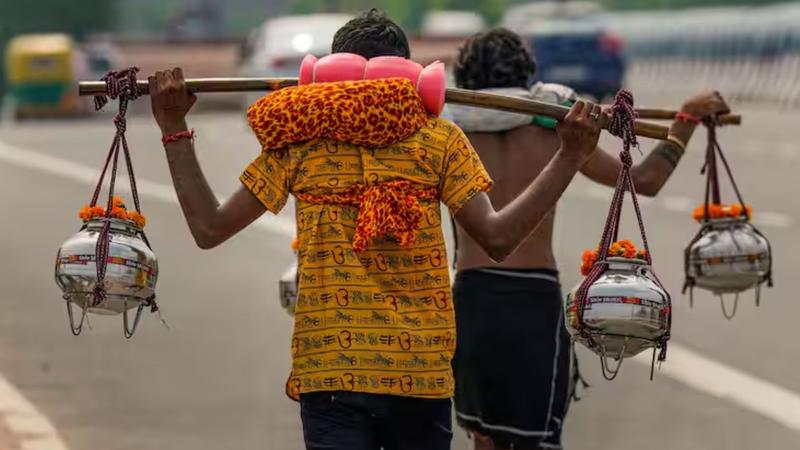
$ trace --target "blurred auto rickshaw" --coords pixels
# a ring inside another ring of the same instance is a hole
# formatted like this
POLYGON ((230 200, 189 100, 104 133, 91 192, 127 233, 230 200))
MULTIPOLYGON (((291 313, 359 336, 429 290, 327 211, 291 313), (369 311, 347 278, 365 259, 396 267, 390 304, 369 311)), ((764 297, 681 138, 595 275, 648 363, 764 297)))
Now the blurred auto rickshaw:
POLYGON ((6 78, 8 82, 8 93, 13 109, 13 113, 17 118, 62 115, 69 115, 87 111, 86 104, 79 100, 75 86, 77 80, 89 74, 86 58, 69 36, 64 34, 32 34, 17 36, 9 42, 6 51, 6 78))

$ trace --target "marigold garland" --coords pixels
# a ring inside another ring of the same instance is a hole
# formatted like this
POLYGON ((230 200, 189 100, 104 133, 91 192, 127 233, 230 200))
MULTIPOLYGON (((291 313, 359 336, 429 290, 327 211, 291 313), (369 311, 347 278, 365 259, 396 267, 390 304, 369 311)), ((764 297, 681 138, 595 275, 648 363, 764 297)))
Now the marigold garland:
MULTIPOLYGON (((145 216, 137 211, 128 211, 122 198, 115 196, 112 199, 112 207, 110 216, 117 219, 130 222, 139 228, 143 228, 146 224, 146 220, 145 216)), ((98 218, 106 217, 106 209, 98 205, 92 206, 86 205, 79 211, 79 217, 85 222, 98 218)))
MULTIPOLYGON (((617 257, 621 257, 631 259, 646 259, 647 254, 645 249, 637 249, 632 241, 626 239, 615 242, 611 245, 606 256, 617 257)), ((594 251, 590 250, 585 250, 582 255, 581 274, 584 276, 588 275, 597 260, 599 249, 594 251)))
MULTIPOLYGON (((736 203, 730 205, 716 204, 708 204, 708 219, 734 218, 741 217, 744 211, 748 220, 752 219, 752 207, 748 205, 744 205, 736 203)), ((706 219, 705 204, 702 204, 693 210, 692 216, 697 222, 702 222, 706 219)))

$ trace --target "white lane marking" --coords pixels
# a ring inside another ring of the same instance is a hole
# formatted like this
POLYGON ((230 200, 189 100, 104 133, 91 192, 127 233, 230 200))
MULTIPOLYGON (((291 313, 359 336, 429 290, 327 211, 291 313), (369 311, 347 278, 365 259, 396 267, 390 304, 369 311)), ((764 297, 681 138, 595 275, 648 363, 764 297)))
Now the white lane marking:
MULTIPOLYGON (((100 168, 92 167, 11 145, 0 141, 0 160, 22 167, 91 185, 96 184, 100 168)), ((265 231, 291 237, 295 236, 295 227, 293 219, 283 216, 275 216, 268 214, 255 221, 256 226, 265 231)), ((172 186, 145 180, 137 180, 137 188, 140 194, 168 203, 178 203, 177 197, 172 186)), ((117 186, 126 192, 130 191, 129 184, 120 182, 117 186)))
POLYGON ((62 441, 54 427, 44 415, 30 402, 8 381, 0 374, 0 420, 4 420, 7 426, 19 441, 22 450, 67 450, 66 444, 62 441))
MULTIPOLYGON (((674 343, 670 343, 669 361, 663 365, 660 372, 700 392, 729 400, 793 429, 800 430, 800 395, 774 384, 720 363, 674 343)), ((0 160, 19 166, 36 170, 88 184, 96 183, 97 169, 50 156, 8 145, 0 141, 0 160)), ((143 181, 139 182, 141 193, 166 202, 178 202, 171 186, 143 181)), ((284 218, 273 218, 274 220, 256 222, 258 226, 265 231, 286 236, 293 236, 295 230, 291 220, 284 218)), ((590 198, 599 198, 599 190, 593 189, 590 198)), ((606 189, 603 199, 609 199, 609 194, 606 189)), ((587 191, 582 191, 577 194, 585 197, 587 191)), ((647 357, 643 357, 633 359, 638 362, 647 357)), ((4 398, 0 394, 0 402, 4 398)), ((648 360, 643 363, 649 364, 648 360)))
POLYGON ((661 199, 662 205, 664 209, 675 212, 690 214, 694 207, 694 202, 691 198, 687 197, 677 196, 666 196, 661 199))
POLYGON ((759 141, 751 140, 744 143, 741 147, 743 150, 740 154, 753 158, 761 158, 767 155, 772 158, 777 158, 785 162, 793 162, 800 159, 800 147, 796 143, 781 141, 782 142, 768 141, 759 141))
POLYGON ((791 227, 793 224, 792 218, 784 214, 766 211, 760 212, 754 212, 752 220, 757 225, 786 228, 791 227))
MULTIPOLYGON (((800 395, 785 388, 728 366, 675 343, 670 343, 667 360, 657 372, 677 380, 698 391, 724 399, 757 413, 793 430, 800 431, 800 395)), ((651 362, 651 354, 646 352, 637 356, 633 360, 649 367, 651 362)))

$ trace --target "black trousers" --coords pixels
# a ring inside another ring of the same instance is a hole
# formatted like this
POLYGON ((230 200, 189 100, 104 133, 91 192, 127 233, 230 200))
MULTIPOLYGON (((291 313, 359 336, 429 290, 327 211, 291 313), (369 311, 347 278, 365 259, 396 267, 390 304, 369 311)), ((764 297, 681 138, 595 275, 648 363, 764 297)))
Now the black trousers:
POLYGON ((305 445, 308 450, 449 450, 452 438, 451 419, 451 399, 427 399, 348 392, 319 392, 301 395, 300 401, 305 445))

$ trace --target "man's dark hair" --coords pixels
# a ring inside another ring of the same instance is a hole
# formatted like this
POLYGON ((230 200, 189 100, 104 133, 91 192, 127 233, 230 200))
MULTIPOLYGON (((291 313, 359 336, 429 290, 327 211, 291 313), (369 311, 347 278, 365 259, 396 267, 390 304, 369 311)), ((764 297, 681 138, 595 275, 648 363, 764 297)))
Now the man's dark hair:
POLYGON ((488 31, 474 35, 460 48, 457 62, 455 66, 455 79, 458 87, 468 89, 479 89, 503 87, 520 87, 527 88, 536 70, 536 63, 530 52, 516 33, 504 28, 495 28, 488 31))
POLYGON ((378 56, 397 56, 410 59, 410 52, 408 40, 402 29, 382 12, 373 8, 351 20, 336 32, 332 44, 332 53, 339 53, 344 52, 357 54, 369 59, 378 56))

